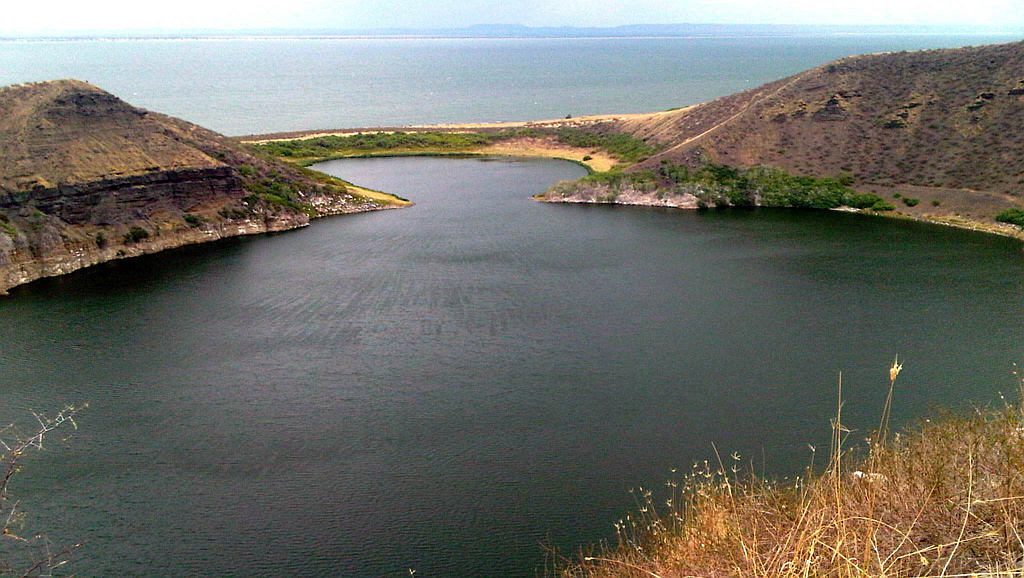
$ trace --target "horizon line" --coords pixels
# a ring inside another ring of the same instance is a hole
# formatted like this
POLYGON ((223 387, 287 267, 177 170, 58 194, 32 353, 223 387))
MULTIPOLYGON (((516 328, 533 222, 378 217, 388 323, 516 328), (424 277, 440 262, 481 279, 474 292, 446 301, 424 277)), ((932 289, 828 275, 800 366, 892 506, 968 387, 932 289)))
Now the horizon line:
POLYGON ((623 24, 608 26, 545 25, 537 26, 518 24, 477 24, 460 27, 383 27, 361 28, 299 27, 258 27, 231 29, 215 28, 139 28, 127 29, 49 30, 30 32, 0 31, 0 40, 151 39, 190 39, 283 37, 300 38, 362 37, 451 38, 560 38, 603 37, 611 38, 676 37, 701 36, 700 31, 726 30, 799 31, 821 34, 848 31, 852 33, 944 33, 1005 34, 1024 33, 1024 25, 897 24, 791 24, 769 23, 744 24, 732 23, 664 23, 660 24, 623 24))

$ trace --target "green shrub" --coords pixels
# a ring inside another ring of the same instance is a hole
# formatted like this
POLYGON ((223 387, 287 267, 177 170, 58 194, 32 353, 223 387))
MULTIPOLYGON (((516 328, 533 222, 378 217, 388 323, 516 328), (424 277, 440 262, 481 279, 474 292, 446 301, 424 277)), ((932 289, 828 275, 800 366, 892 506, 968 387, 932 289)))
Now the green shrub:
POLYGON ((124 241, 126 244, 135 243, 145 239, 150 236, 149 232, 138 226, 132 226, 129 231, 124 237, 124 241))
POLYGON ((937 207, 941 205, 942 204, 941 201, 937 200, 932 200, 931 203, 933 206, 937 207))
POLYGON ((97 247, 101 249, 107 246, 107 240, 103 233, 97 233, 95 237, 95 242, 97 247))
POLYGON ((920 201, 916 198, 909 197, 905 197, 902 199, 904 203, 906 206, 911 207, 918 205, 920 201))
POLYGON ((882 198, 877 195, 870 193, 854 193, 844 198, 844 205, 850 207, 860 209, 870 209, 880 202, 884 202, 882 198))
POLYGON ((197 227, 201 226, 205 219, 193 214, 189 213, 184 213, 182 216, 183 220, 191 227, 197 227))
POLYGON ((880 200, 871 207, 871 210, 876 211, 891 211, 895 210, 895 206, 888 202, 883 200, 880 200))
POLYGON ((1001 211, 995 218, 997 222, 1009 223, 1024 228, 1024 209, 1018 208, 1011 208, 1001 211))
POLYGON ((9 218, 5 213, 1 212, 0 213, 0 223, 9 223, 10 219, 9 218))
MULTIPOLYGON (((218 214, 222 217, 229 220, 242 219, 246 219, 251 216, 251 212, 241 208, 228 208, 226 207, 219 210, 218 214)), ((251 202, 257 202, 260 197, 253 196, 242 199, 251 202)))
POLYGON ((246 164, 236 167, 239 173, 245 176, 253 176, 256 174, 256 170, 251 165, 246 164))
POLYGON ((592 160, 593 157, 589 155, 585 155, 582 159, 584 162, 587 161, 592 160))

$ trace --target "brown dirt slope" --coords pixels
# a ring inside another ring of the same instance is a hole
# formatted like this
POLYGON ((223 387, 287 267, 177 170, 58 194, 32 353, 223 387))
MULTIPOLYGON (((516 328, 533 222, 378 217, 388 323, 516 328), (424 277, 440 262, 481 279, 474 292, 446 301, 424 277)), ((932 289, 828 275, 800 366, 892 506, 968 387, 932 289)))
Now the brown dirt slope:
POLYGON ((80 184, 99 179, 143 174, 160 170, 211 168, 221 164, 195 148, 177 140, 170 134, 161 117, 131 106, 112 95, 83 82, 72 80, 57 81, 0 88, 0 189, 7 191, 62 184, 80 184))
POLYGON ((650 119, 630 119, 604 124, 602 130, 621 131, 667 144, 666 149, 637 168, 651 168, 664 159, 680 162, 704 160, 737 166, 771 165, 802 174, 829 175, 851 172, 859 184, 886 186, 903 185, 973 190, 1019 195, 1024 181, 1024 42, 977 47, 879 54, 849 57, 755 89, 650 119))

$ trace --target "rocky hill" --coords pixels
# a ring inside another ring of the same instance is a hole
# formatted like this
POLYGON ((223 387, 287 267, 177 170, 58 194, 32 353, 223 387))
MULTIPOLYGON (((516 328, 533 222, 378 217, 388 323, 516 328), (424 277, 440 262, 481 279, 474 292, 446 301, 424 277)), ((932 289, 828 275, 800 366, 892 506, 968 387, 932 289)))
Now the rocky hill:
POLYGON ((796 171, 822 174, 851 173, 860 181, 882 184, 911 183, 919 185, 1018 193, 1024 183, 1024 57, 1024 43, 967 48, 879 54, 845 58, 759 88, 659 117, 657 122, 625 121, 620 127, 637 136, 651 138, 672 145, 646 163, 649 167, 663 158, 680 161, 700 154, 715 162, 745 166, 766 164, 796 171))
POLYGON ((901 211, 991 221, 997 209, 1020 205, 1024 184, 1024 42, 979 47, 878 54, 850 57, 744 92, 685 109, 591 125, 591 131, 628 134, 662 145, 659 152, 629 171, 655 170, 668 163, 695 167, 711 163, 741 168, 770 165, 796 175, 837 176, 853 183, 854 188, 891 196, 901 191, 925 201, 912 210, 895 201, 901 211))
POLYGON ((312 217, 401 206, 399 199, 368 198, 345 182, 244 151, 230 139, 187 122, 135 107, 89 84, 71 79, 0 88, 0 291, 42 277, 61 274, 101 262, 236 235, 282 230, 306 225, 312 217))

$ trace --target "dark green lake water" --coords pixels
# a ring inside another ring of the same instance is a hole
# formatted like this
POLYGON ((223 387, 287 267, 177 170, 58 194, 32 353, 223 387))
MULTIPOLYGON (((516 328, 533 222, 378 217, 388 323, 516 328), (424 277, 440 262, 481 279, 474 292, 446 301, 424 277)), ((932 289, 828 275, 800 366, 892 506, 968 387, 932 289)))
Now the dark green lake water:
POLYGON ((1013 390, 1012 363, 1020 360, 1024 325, 1024 263, 1020 242, 948 228, 840 213, 777 210, 692 212, 632 207, 549 205, 528 200, 553 182, 582 175, 580 167, 559 161, 399 158, 337 161, 320 165, 321 170, 416 200, 413 208, 319 220, 306 230, 216 243, 110 264, 17 289, 0 301, 0 397, 5 421, 70 402, 90 402, 75 438, 33 458, 13 489, 36 528, 58 543, 85 541, 70 570, 81 576, 194 575, 409 576, 532 576, 547 543, 571 553, 579 544, 612 536, 612 523, 630 510, 630 487, 662 485, 670 469, 713 457, 712 441, 725 453, 737 451, 770 474, 793 475, 810 461, 808 443, 826 445, 839 370, 844 372, 848 425, 862 432, 876 423, 886 393, 888 366, 897 353, 905 365, 896 387, 894 417, 902 425, 941 406, 959 410, 999 402, 998 392, 1013 390))

